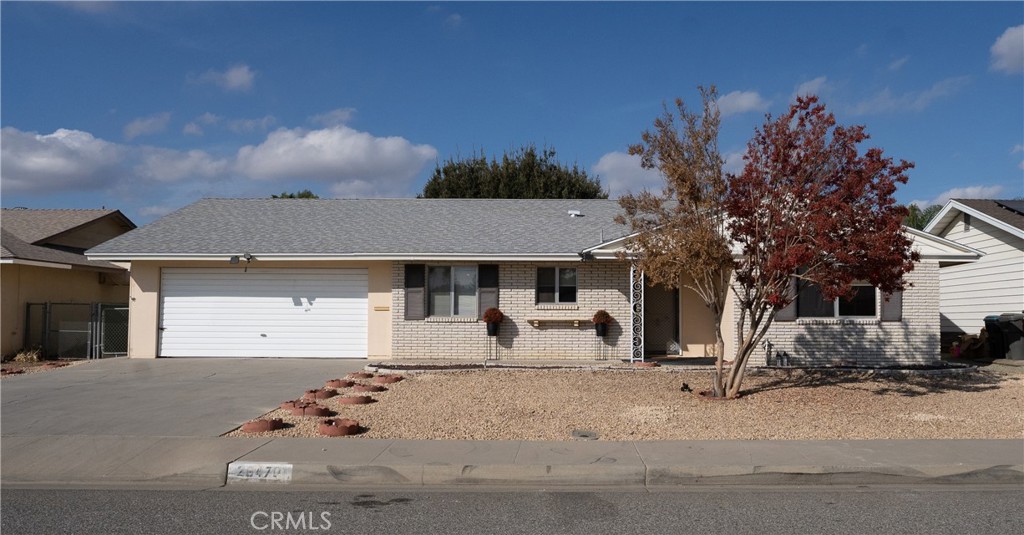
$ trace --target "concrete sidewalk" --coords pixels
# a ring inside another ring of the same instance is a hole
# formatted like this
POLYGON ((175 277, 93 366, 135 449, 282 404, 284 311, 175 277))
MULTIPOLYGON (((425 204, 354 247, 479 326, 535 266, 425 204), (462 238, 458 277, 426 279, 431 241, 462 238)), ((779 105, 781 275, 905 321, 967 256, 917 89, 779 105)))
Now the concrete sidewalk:
POLYGON ((605 487, 634 488, 667 488, 697 485, 719 485, 974 484, 1024 484, 1024 440, 662 441, 653 442, 427 441, 351 439, 67 436, 3 437, 1 482, 5 485, 138 485, 198 488, 268 486, 286 488, 291 485, 350 488, 386 486, 477 486, 523 488, 605 487))

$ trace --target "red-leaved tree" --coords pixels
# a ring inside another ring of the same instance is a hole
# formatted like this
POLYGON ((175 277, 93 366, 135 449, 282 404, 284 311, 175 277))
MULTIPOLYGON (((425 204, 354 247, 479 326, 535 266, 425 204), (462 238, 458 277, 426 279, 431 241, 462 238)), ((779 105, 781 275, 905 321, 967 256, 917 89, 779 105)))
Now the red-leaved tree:
POLYGON ((906 173, 914 164, 884 157, 882 149, 872 148, 860 155, 858 145, 869 137, 862 126, 841 127, 815 96, 799 97, 788 113, 773 120, 770 115, 748 144, 743 172, 738 176, 730 176, 726 203, 730 236, 741 255, 735 265, 733 289, 736 293, 740 316, 737 322, 738 345, 731 368, 715 380, 715 392, 730 397, 738 396, 748 360, 772 324, 775 314, 793 301, 801 287, 812 283, 818 285, 825 300, 853 296, 853 281, 867 281, 887 295, 905 288, 908 284, 904 277, 919 259, 901 225, 908 210, 894 201, 897 184, 907 183, 906 173))

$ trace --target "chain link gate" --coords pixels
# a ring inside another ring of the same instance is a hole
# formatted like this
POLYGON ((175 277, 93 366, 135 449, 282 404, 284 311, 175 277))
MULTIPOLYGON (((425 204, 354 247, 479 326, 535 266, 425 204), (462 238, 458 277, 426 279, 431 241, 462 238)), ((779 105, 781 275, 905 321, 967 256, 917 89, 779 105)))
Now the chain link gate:
POLYGON ((120 304, 55 303, 27 303, 24 348, 39 348, 46 359, 61 358, 98 358, 127 354, 128 322, 128 306, 120 304))

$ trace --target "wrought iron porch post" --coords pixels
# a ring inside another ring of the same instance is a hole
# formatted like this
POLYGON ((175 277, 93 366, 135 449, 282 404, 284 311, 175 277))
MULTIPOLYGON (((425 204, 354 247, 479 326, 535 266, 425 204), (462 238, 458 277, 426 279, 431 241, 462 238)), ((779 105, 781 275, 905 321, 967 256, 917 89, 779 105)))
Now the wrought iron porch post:
POLYGON ((631 353, 630 362, 644 361, 644 278, 643 271, 637 268, 636 264, 631 264, 630 269, 630 294, 631 316, 630 320, 631 342, 631 353))

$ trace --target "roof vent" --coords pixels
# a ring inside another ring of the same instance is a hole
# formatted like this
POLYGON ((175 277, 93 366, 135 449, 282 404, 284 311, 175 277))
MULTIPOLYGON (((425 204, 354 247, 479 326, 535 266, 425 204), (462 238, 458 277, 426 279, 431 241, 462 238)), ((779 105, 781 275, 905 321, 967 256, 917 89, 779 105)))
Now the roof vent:
POLYGON ((581 211, 577 210, 568 210, 568 215, 573 218, 579 217, 583 217, 581 211))

